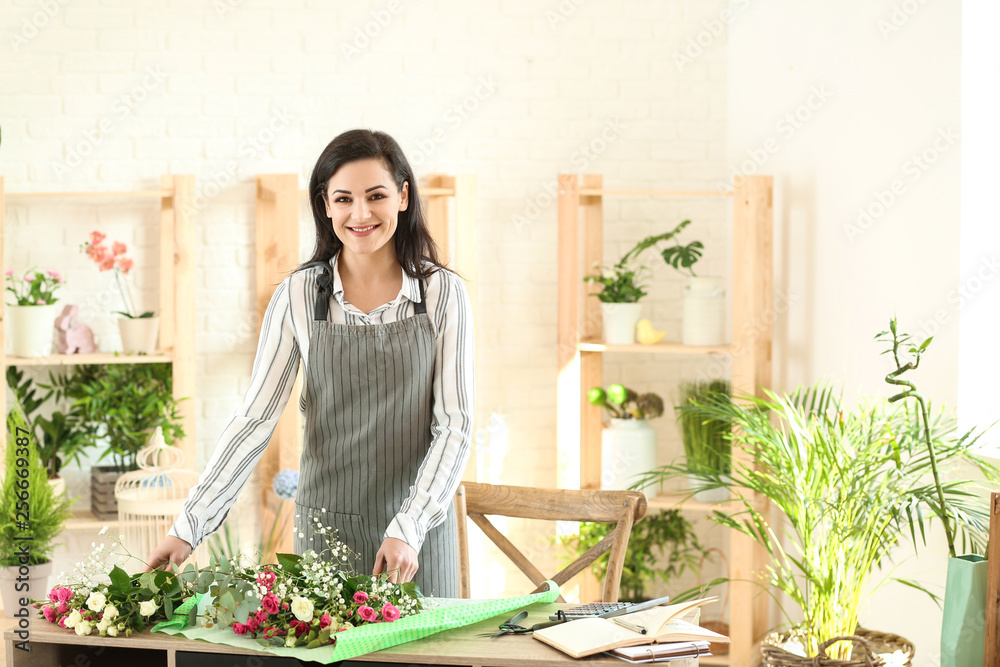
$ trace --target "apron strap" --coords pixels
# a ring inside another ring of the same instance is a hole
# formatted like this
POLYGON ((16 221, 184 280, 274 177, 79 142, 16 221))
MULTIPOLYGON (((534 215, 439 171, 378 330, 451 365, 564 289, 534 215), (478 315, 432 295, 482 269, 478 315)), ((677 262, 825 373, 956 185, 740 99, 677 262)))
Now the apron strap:
POLYGON ((424 281, 420 279, 419 284, 419 289, 420 301, 414 304, 414 314, 418 315, 426 313, 426 301, 424 281))
POLYGON ((317 279, 318 286, 318 290, 314 305, 314 320, 319 321, 323 321, 327 320, 329 311, 329 302, 332 295, 332 276, 330 272, 329 262, 316 261, 306 265, 303 269, 316 266, 321 268, 321 272, 317 279))

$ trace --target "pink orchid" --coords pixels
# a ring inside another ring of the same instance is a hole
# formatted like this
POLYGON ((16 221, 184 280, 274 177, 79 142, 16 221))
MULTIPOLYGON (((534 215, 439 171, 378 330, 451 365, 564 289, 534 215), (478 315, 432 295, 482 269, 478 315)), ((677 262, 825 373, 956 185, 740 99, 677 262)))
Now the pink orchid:
POLYGON ((115 268, 115 259, 112 257, 108 257, 102 261, 99 267, 101 271, 106 271, 115 268))
POLYGON ((127 245, 119 241, 115 241, 112 245, 112 252, 114 256, 123 255, 127 250, 127 245))
POLYGON ((106 237, 106 235, 98 231, 93 231, 90 235, 90 244, 95 245, 100 244, 106 237))
POLYGON ((381 613, 384 619, 388 622, 392 622, 398 620, 401 615, 400 610, 392 604, 387 602, 382 609, 381 613))
POLYGON ((130 271, 134 264, 134 260, 122 257, 118 259, 116 265, 119 270, 126 274, 130 271))

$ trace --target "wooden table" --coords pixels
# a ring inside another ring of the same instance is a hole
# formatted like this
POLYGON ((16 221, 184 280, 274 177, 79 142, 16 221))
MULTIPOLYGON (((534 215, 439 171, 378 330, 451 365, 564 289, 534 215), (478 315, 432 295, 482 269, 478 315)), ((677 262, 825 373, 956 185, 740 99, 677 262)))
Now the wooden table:
MULTIPOLYGON (((127 638, 78 637, 75 633, 36 619, 29 630, 32 653, 14 649, 14 643, 20 639, 9 628, 4 634, 6 667, 199 667, 206 665, 217 667, 284 667, 313 666, 319 663, 282 658, 264 653, 161 634, 147 632, 127 638)), ((493 639, 475 636, 495 629, 510 613, 477 624, 435 634, 422 640, 407 643, 353 659, 365 663, 392 663, 410 665, 459 665, 471 667, 564 667, 571 664, 580 664, 586 667, 622 667, 628 663, 602 655, 576 660, 529 636, 509 636, 493 639)), ((531 606, 526 625, 541 622, 561 604, 531 606)), ((666 663, 670 667, 698 667, 697 658, 666 663)))

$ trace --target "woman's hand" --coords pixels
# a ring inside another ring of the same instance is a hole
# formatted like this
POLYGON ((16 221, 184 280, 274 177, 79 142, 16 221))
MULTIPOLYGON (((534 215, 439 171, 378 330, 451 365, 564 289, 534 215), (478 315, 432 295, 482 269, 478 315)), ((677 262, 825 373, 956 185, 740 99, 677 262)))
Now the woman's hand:
POLYGON ((148 563, 144 570, 146 572, 171 564, 179 565, 183 562, 191 555, 193 549, 188 542, 180 538, 169 535, 149 554, 148 563))
POLYGON ((418 568, 417 551, 404 541, 394 538, 386 538, 377 552, 375 564, 373 570, 373 576, 387 571, 390 580, 395 583, 405 583, 411 581, 418 568))

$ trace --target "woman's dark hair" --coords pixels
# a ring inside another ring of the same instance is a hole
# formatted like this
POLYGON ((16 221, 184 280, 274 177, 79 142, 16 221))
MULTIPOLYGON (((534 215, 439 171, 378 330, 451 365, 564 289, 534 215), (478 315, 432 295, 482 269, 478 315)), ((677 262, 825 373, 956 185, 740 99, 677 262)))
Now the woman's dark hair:
POLYGON ((393 178, 398 191, 402 191, 403 183, 409 183, 407 210, 399 212, 398 222, 394 237, 396 256, 404 271, 412 278, 427 278, 430 274, 443 267, 438 260, 437 248, 429 232, 423 213, 416 182, 411 168, 399 144, 385 132, 362 129, 355 129, 340 134, 331 141, 319 157, 310 178, 309 193, 316 231, 316 245, 312 258, 299 268, 313 262, 326 262, 344 246, 333 231, 331 220, 326 214, 325 197, 329 180, 342 165, 359 160, 378 159, 393 178), (423 262, 429 262, 431 266, 425 267, 423 262))

